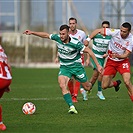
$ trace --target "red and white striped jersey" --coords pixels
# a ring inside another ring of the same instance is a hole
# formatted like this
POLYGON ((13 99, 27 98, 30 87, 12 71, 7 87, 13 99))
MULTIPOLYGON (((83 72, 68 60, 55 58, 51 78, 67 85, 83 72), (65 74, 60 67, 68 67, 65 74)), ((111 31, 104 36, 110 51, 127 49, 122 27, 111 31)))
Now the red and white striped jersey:
POLYGON ((5 79, 12 79, 11 72, 10 73, 10 68, 7 63, 7 57, 5 53, 4 54, 4 50, 1 46, 0 44, 0 78, 5 79))
MULTIPOLYGON (((133 35, 130 33, 126 39, 123 39, 120 34, 120 29, 115 29, 105 28, 105 35, 107 35, 112 36, 112 37, 109 43, 108 51, 109 55, 113 53, 116 53, 120 55, 125 54, 123 53, 127 50, 131 52, 132 52, 133 46, 133 35)), ((119 59, 117 58, 113 59, 110 55, 109 57, 110 59, 116 61, 121 61, 125 59, 119 59)))
POLYGON ((82 44, 86 39, 86 35, 84 31, 77 29, 77 30, 76 34, 71 34, 71 31, 69 35, 71 37, 77 38, 82 44))

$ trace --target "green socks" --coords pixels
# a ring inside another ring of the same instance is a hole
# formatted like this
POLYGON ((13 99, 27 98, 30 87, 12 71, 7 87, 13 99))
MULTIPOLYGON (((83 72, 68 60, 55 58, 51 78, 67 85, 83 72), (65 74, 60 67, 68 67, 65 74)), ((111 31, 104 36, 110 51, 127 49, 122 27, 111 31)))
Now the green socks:
POLYGON ((72 99, 70 93, 68 93, 64 95, 63 96, 66 102, 69 106, 69 107, 73 105, 72 99))
POLYGON ((101 81, 98 81, 98 91, 102 91, 101 85, 101 81))

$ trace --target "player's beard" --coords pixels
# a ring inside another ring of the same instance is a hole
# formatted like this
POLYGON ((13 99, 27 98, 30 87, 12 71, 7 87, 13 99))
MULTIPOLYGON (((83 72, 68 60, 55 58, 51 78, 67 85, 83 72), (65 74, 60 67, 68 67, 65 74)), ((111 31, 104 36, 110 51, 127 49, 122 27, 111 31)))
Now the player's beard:
POLYGON ((64 43, 68 43, 69 41, 69 36, 68 36, 64 38, 61 38, 61 41, 64 43))
POLYGON ((72 25, 71 30, 73 33, 76 29, 76 27, 74 26, 73 27, 72 25))
POLYGON ((121 35, 122 38, 125 39, 127 38, 129 34, 125 35, 121 35))

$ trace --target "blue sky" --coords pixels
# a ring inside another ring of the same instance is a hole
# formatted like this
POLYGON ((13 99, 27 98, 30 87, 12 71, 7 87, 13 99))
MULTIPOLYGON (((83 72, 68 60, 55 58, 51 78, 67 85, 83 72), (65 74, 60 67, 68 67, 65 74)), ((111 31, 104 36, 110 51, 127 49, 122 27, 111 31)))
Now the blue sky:
MULTIPOLYGON (((73 3, 76 8, 77 13, 79 17, 82 21, 87 27, 89 30, 90 28, 95 29, 99 23, 100 26, 101 22, 100 16, 101 8, 101 0, 73 0, 73 3)), ((31 0, 32 2, 32 16, 31 18, 32 24, 36 24, 43 23, 44 25, 47 24, 47 0, 31 0)), ((61 25, 62 23, 62 0, 54 0, 55 2, 55 18, 56 26, 61 25)), ((14 8, 13 1, 15 0, 0 0, 0 12, 13 12, 14 8)), ((0 17, 0 24, 1 22, 8 23, 14 23, 14 21, 13 17, 9 17, 9 16, 7 17, 0 17)), ((128 12, 133 13, 131 9, 133 9, 133 8, 131 8, 130 4, 132 3, 128 4, 126 8, 126 12, 128 12)), ((111 20, 115 25, 116 21, 117 20, 112 20, 112 18, 106 17, 105 18, 105 19, 110 21, 111 20)), ((103 0, 105 1, 105 5, 108 6, 107 3, 110 0, 103 0)), ((132 19, 128 17, 127 20, 132 21, 133 21, 133 19, 132 19)), ((109 10, 108 8, 106 12, 110 11, 109 10)), ((19 2, 21 0, 17 0, 19 4, 19 2)), ((74 13, 72 16, 75 17, 74 13)), ((19 10, 19 5, 18 8, 19 10)), ((19 15, 19 12, 18 13, 19 15)))
MULTIPOLYGON (((99 21, 99 14, 100 10, 99 5, 100 7, 100 2, 96 1, 98 2, 87 2, 83 1, 81 2, 77 0, 78 1, 74 0, 73 1, 73 2, 76 8, 78 16, 79 16, 83 23, 89 27, 94 27, 95 23, 99 21), (95 12, 93 11, 95 8, 95 12)), ((44 22, 46 23, 47 20, 46 15, 47 17, 46 10, 47 12, 46 7, 46 2, 41 3, 41 2, 39 3, 34 2, 33 7, 36 8, 35 6, 38 4, 38 7, 39 7, 43 7, 39 10, 41 11, 36 12, 36 10, 33 10, 34 14, 33 21, 36 22, 42 19, 42 16, 44 16, 44 22), (38 14, 40 13, 37 12, 43 12, 43 13, 38 14), (38 19, 35 18, 37 17, 38 19), (43 11, 44 8, 44 12, 43 11)), ((60 25, 62 22, 62 2, 57 0, 55 0, 55 18, 57 25, 60 25)), ((75 15, 73 12, 72 15, 73 16, 75 17, 75 15)))
MULTIPOLYGON (((94 1, 96 2, 88 1, 82 1, 82 2, 77 0, 73 0, 73 2, 76 8, 77 12, 78 15, 84 24, 88 26, 86 27, 94 27, 95 23, 98 22, 99 18, 99 14, 100 10, 99 5, 100 5, 100 1, 94 1), (95 12, 93 11, 95 8, 95 12)), ((32 2, 32 24, 45 23, 43 24, 47 23, 47 1, 45 0, 31 0, 32 2)), ((58 25, 62 24, 62 13, 61 15, 62 9, 62 1, 60 0, 55 0, 55 17, 56 25, 58 25)), ((13 0, 0 0, 0 12, 13 12, 14 9, 13 0)), ((5 16, 4 17, 0 17, 0 22, 13 23, 14 23, 14 21, 13 17, 7 16, 9 17, 5 16)), ((72 13, 74 15, 71 15, 75 17, 76 16, 72 13)), ((19 0, 18 0, 18 4, 19 2, 19 0)), ((19 5, 18 8, 19 10, 19 5)), ((19 12, 18 13, 19 15, 19 12)))

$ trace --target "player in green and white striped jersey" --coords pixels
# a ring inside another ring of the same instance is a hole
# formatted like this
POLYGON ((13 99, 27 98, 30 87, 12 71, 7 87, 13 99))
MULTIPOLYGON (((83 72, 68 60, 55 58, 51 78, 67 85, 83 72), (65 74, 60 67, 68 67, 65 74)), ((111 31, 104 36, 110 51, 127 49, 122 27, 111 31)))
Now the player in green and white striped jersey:
MULTIPOLYGON (((98 61, 101 66, 104 66, 105 59, 107 50, 108 48, 109 42, 111 38, 111 36, 104 36, 100 34, 97 34, 97 35, 93 37, 93 43, 92 50, 94 53, 98 61)), ((94 85, 97 79, 98 79, 98 91, 97 95, 101 100, 105 100, 105 98, 102 92, 101 84, 102 78, 101 74, 98 73, 100 72, 98 72, 95 64, 93 60, 91 58, 91 62, 93 66, 93 70, 94 70, 93 74, 90 80, 91 84, 92 82, 92 86, 94 85)), ((102 28, 108 28, 110 27, 110 23, 107 21, 103 21, 102 24, 102 28)))
POLYGON ((84 68, 81 63, 81 52, 85 52, 89 54, 92 58, 96 64, 98 71, 100 72, 102 71, 102 67, 99 64, 92 50, 87 47, 84 46, 78 39, 70 37, 69 34, 69 26, 67 25, 62 25, 60 28, 59 35, 57 34, 49 34, 45 32, 38 32, 27 30, 23 34, 32 35, 30 34, 44 38, 48 38, 49 39, 54 40, 57 42, 59 61, 60 59, 60 70, 58 75, 58 79, 59 85, 62 91, 63 96, 65 101, 68 105, 69 106, 69 110, 68 113, 76 114, 78 113, 73 104, 70 92, 67 88, 68 81, 70 80, 72 76, 81 83, 85 89, 89 91, 92 86, 90 82, 89 84, 84 68))
MULTIPOLYGON (((87 93, 87 91, 85 91, 79 81, 78 81, 73 78, 68 82, 68 87, 70 91, 72 97, 72 101, 74 102, 78 102, 78 98, 77 100, 79 89, 81 93, 83 97, 84 102, 85 101, 88 100, 87 93)), ((86 39, 86 35, 84 31, 79 29, 77 29, 77 19, 72 17, 70 18, 69 19, 69 36, 75 38, 77 38, 82 44, 86 39)), ((81 53, 82 64, 84 67, 84 55, 85 54, 81 53)))

